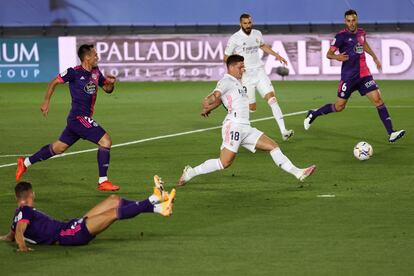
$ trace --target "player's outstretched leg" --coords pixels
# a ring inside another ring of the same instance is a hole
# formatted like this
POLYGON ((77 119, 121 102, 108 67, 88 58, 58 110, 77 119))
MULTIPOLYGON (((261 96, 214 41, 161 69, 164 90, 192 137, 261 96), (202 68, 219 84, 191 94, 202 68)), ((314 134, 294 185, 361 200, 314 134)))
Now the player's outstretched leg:
POLYGON ((322 115, 326 115, 333 112, 337 112, 335 105, 330 103, 331 104, 327 104, 316 110, 309 110, 306 117, 304 121, 304 126, 305 130, 308 130, 313 122, 317 117, 322 115))
POLYGON ((286 141, 290 139, 294 134, 293 130, 286 130, 283 114, 275 96, 273 92, 271 92, 266 95, 265 94, 265 99, 267 99, 267 101, 272 111, 273 116, 275 119, 279 127, 282 137, 283 140, 286 141))
POLYGON ((263 134, 259 139, 256 144, 256 149, 267 151, 269 152, 275 164, 283 170, 295 176, 298 180, 303 181, 309 176, 313 174, 316 168, 315 165, 302 169, 296 167, 289 159, 289 158, 284 155, 279 147, 275 141, 263 134))
POLYGON ((96 206, 84 216, 87 217, 86 224, 90 234, 94 236, 100 233, 109 227, 114 222, 117 220, 121 220, 133 218, 142 213, 158 213, 163 216, 169 217, 168 216, 172 215, 173 209, 173 202, 177 191, 174 189, 169 193, 163 192, 158 188, 154 186, 154 193, 148 199, 141 201, 134 201, 125 199, 115 195, 113 195, 96 206))
POLYGON ((107 174, 109 168, 110 158, 110 152, 112 144, 111 138, 110 138, 109 134, 105 133, 105 135, 101 138, 99 142, 98 141, 99 146, 97 154, 97 159, 99 175, 98 184, 98 190, 103 191, 115 191, 119 190, 119 186, 115 185, 108 179, 107 174))
POLYGON ((37 152, 29 157, 23 158, 25 157, 19 157, 17 160, 17 168, 15 178, 16 176, 16 182, 18 182, 29 166, 38 162, 46 160, 54 156, 54 155, 63 153, 63 152, 70 146, 60 141, 57 141, 52 144, 46 145, 43 147, 37 152))
POLYGON ((236 153, 231 151, 227 148, 223 148, 220 153, 220 158, 216 159, 210 159, 199 165, 193 168, 187 165, 184 169, 183 173, 178 182, 178 186, 183 186, 193 178, 199 175, 206 174, 217 171, 222 170, 229 167, 232 163, 236 157, 236 153))

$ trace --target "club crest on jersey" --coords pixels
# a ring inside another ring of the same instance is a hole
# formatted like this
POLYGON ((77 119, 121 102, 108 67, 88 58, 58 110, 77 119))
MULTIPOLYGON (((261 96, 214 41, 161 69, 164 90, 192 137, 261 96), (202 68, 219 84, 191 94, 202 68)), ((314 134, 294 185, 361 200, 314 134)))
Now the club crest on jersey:
POLYGON ((97 90, 97 87, 95 83, 91 81, 87 83, 84 87, 84 92, 85 92, 90 95, 95 94, 97 90))
POLYGON ((359 43, 357 43, 354 48, 354 52, 358 54, 362 54, 364 51, 363 46, 359 43))
POLYGON ((91 77, 93 78, 91 79, 97 80, 97 76, 98 78, 97 74, 93 73, 92 73, 91 77))

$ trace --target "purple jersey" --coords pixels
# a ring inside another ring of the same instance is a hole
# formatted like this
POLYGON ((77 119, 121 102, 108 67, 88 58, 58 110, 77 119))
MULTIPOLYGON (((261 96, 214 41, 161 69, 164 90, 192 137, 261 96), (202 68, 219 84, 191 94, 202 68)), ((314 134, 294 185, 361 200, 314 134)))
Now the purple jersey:
POLYGON ((17 224, 21 222, 26 222, 28 225, 24 233, 24 237, 29 241, 33 243, 40 244, 52 244, 56 242, 59 238, 59 234, 61 229, 65 226, 65 223, 55 220, 46 215, 32 207, 24 206, 17 209, 11 226, 11 230, 15 233, 17 224))
POLYGON ((341 77, 343 81, 362 78, 371 75, 368 67, 366 63, 366 59, 364 50, 365 38, 366 33, 362 28, 358 28, 355 34, 345 29, 336 34, 335 38, 331 44, 331 49, 335 50, 339 49, 339 52, 347 54, 350 58, 346 61, 342 62, 341 77))
POLYGON ((96 100, 98 90, 98 86, 103 86, 106 82, 106 78, 103 76, 98 67, 95 67, 90 71, 85 70, 82 66, 75 66, 77 67, 69 68, 57 76, 61 83, 69 82, 69 87, 72 99, 72 107, 68 117, 72 119, 78 116, 83 116, 92 117, 94 111, 94 107, 96 100))

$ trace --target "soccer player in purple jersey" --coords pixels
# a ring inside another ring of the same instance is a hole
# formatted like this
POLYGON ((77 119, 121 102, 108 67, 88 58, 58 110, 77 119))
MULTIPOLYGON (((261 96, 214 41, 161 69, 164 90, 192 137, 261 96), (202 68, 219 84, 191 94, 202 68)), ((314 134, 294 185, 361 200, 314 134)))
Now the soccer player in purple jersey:
POLYGON ((26 245, 26 241, 33 244, 42 244, 51 245, 56 244, 65 246, 86 245, 98 235, 104 231, 113 223, 118 220, 133 218, 141 213, 159 213, 160 215, 168 217, 172 214, 174 200, 176 192, 174 188, 170 193, 164 191, 163 183, 158 176, 154 176, 155 187, 154 192, 148 199, 141 201, 133 201, 122 198, 116 195, 112 195, 89 210, 83 217, 74 219, 64 222, 56 220, 37 210, 34 206, 35 195, 31 184, 27 182, 19 182, 15 187, 15 193, 18 207, 16 210, 9 233, 3 236, 0 236, 0 240, 9 241, 16 241, 19 251, 25 252, 33 250, 26 245))
POLYGON ((115 77, 110 75, 103 76, 97 65, 98 61, 98 56, 96 50, 93 45, 81 45, 78 50, 78 55, 82 65, 67 69, 50 82, 41 108, 42 113, 47 117, 49 110, 49 104, 52 96, 57 85, 68 82, 72 100, 72 107, 67 118, 67 125, 58 140, 51 144, 42 147, 38 152, 27 158, 19 157, 17 161, 16 182, 18 182, 23 174, 29 166, 36 163, 50 158, 55 155, 65 152, 67 149, 81 138, 93 142, 99 146, 97 156, 99 174, 98 185, 98 189, 104 191, 114 191, 119 190, 119 186, 117 186, 108 180, 107 173, 109 167, 110 155, 110 151, 112 144, 111 137, 92 117, 97 96, 98 86, 102 87, 106 93, 112 93, 114 89, 115 77))
POLYGON ((349 98, 354 91, 358 90, 361 96, 367 96, 372 103, 376 106, 379 116, 384 125, 389 136, 388 142, 393 143, 404 136, 406 130, 401 130, 395 131, 392 124, 391 118, 381 96, 378 86, 372 76, 366 63, 365 51, 372 56, 378 69, 381 69, 381 63, 369 45, 365 38, 366 33, 362 28, 358 28, 358 21, 357 12, 353 10, 349 10, 345 12, 345 20, 346 28, 338 33, 336 35, 327 54, 327 59, 334 59, 342 62, 341 75, 341 79, 338 90, 338 97, 335 104, 329 103, 316 110, 309 111, 304 121, 304 126, 305 130, 309 129, 311 125, 318 116, 325 115, 334 112, 340 112, 345 108, 349 98), (334 53, 339 49, 339 54, 334 53))

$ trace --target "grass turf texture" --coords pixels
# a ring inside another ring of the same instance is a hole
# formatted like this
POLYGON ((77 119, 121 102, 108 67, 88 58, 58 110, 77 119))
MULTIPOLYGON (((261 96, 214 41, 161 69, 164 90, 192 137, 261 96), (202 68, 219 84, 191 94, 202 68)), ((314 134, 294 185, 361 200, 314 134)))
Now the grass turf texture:
MULTIPOLYGON (((75 272, 88 275, 129 274, 157 275, 164 273, 176 275, 236 275, 409 275, 414 269, 414 229, 412 218, 414 211, 413 191, 414 173, 413 81, 379 81, 380 87, 396 128, 406 128, 407 136, 396 144, 388 144, 386 133, 375 109, 366 98, 354 93, 345 111, 317 119, 308 132, 303 131, 303 115, 286 117, 286 125, 297 133, 291 142, 280 143, 285 154, 298 166, 317 164, 317 173, 306 182, 311 186, 300 187, 292 176, 275 167, 269 155, 262 152, 251 154, 242 148, 232 167, 227 170, 196 178, 186 186, 178 189, 173 217, 166 219, 157 215, 143 214, 132 220, 117 222, 86 247, 34 246, 35 251, 28 254, 17 254, 12 243, 0 242, 0 260, 1 274, 54 275, 69 275, 75 272), (372 144, 375 153, 371 160, 361 162, 352 157, 353 146, 362 139, 372 144), (335 194, 336 198, 317 198, 321 194, 335 194)), ((189 83, 119 83, 113 95, 99 95, 94 118, 111 134, 114 144, 145 138, 220 125, 225 113, 221 107, 208 120, 199 116, 201 99, 214 88, 214 83, 189 83)), ((151 194, 153 174, 162 175, 169 190, 174 186, 185 164, 197 165, 204 160, 218 156, 222 133, 218 129, 205 132, 116 148, 111 151, 110 179, 121 186, 120 196, 142 200, 151 194)), ((70 98, 67 86, 59 86, 52 100, 49 117, 44 120, 39 110, 46 84, 0 84, 0 154, 32 153, 58 138, 65 125, 65 119, 70 107, 70 98)), ((23 178, 32 182, 36 191, 37 208, 58 219, 79 217, 109 194, 96 191, 97 172, 96 151, 41 162, 31 167, 23 178)), ((279 82, 274 85, 284 113, 307 110, 335 100, 336 82, 279 82)), ((0 233, 8 232, 15 206, 13 192, 15 167, 0 168, 0 233)), ((279 131, 273 119, 252 124, 276 140, 281 142, 279 131)), ((251 119, 271 116, 271 111, 263 100, 258 101, 258 110, 251 119)), ((80 140, 70 151, 94 148, 93 144, 80 140)), ((13 158, 0 158, 0 165, 15 162, 13 158)))

